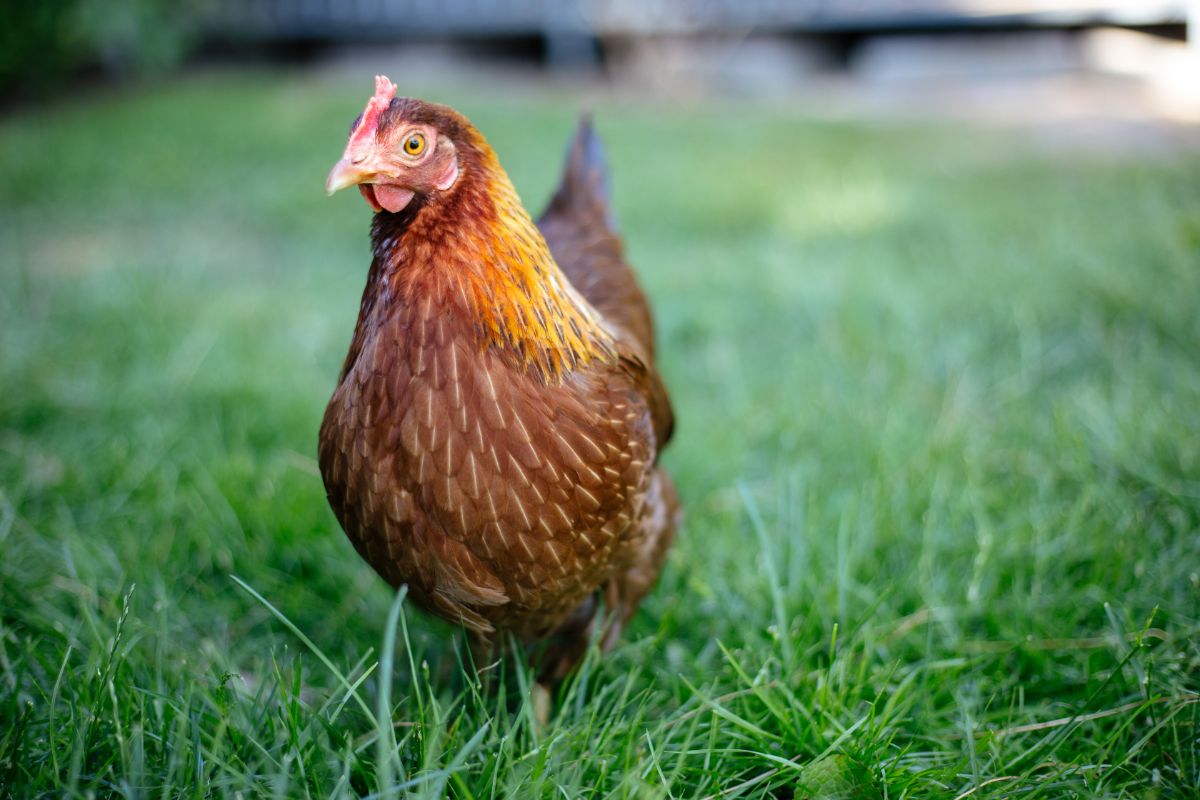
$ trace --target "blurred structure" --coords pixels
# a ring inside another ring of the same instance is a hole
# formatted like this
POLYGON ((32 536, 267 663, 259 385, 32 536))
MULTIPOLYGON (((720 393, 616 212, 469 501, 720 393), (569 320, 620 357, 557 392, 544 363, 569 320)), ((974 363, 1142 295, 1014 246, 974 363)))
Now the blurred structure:
POLYGON ((1036 105, 1067 115, 1098 106, 1107 115, 1200 123, 1200 0, 440 0, 129 0, 112 4, 94 0, 50 0, 15 6, 14 24, 0 28, 0 96, 38 97, 68 76, 96 74, 109 78, 155 72, 198 58, 318 58, 368 52, 391 68, 435 63, 442 69, 484 64, 491 70, 501 60, 546 73, 602 76, 613 87, 679 99, 716 93, 744 95, 819 95, 822 109, 863 108, 920 112, 932 100, 955 112, 1020 115, 1036 105))
POLYGON ((1101 25, 1144 26, 1183 24, 1188 4, 1182 0, 843 0, 561 0, 448 0, 436 4, 417 0, 250 0, 225 0, 217 15, 250 35, 295 38, 372 38, 420 35, 462 36, 583 34, 597 37, 709 33, 743 29, 795 33, 833 33, 995 27, 1087 27, 1101 25))
MULTIPOLYGON (((956 86, 996 90, 999 84, 1097 76, 1108 79, 1113 111, 1200 122, 1200 46, 1186 46, 1187 19, 1200 23, 1200 0, 692 0, 447 0, 437 3, 408 0, 222 0, 208 19, 212 38, 310 51, 329 45, 395 44, 399 50, 438 47, 446 62, 502 53, 554 71, 602 72, 619 85, 681 97, 706 93, 773 94, 852 83, 859 94, 903 105, 913 92, 956 86)), ((1042 98, 1067 112, 1080 101, 1078 84, 1069 98, 1042 98)))

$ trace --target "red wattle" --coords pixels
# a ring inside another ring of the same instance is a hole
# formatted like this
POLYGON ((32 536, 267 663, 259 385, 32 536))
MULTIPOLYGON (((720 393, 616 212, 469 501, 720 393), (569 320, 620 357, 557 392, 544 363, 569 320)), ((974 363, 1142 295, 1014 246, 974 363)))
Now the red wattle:
POLYGON ((393 213, 401 211, 413 199, 415 192, 395 185, 377 184, 374 188, 375 198, 379 205, 393 213))

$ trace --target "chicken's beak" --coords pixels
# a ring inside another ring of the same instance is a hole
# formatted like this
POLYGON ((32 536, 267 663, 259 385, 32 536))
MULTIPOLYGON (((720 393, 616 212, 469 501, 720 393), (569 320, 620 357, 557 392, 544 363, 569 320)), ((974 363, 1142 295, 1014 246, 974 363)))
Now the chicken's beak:
POLYGON ((367 165, 363 163, 356 164, 347 158, 343 158, 334 165, 328 176, 325 186, 327 195, 332 195, 340 190, 363 182, 374 175, 374 170, 364 169, 367 165))

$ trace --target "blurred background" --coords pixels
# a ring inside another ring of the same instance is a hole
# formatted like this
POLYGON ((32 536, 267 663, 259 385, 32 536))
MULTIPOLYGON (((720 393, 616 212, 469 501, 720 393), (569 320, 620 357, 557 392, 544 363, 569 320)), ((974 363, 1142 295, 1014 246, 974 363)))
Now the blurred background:
POLYGON ((656 311, 661 363, 680 423, 664 461, 676 477, 689 516, 660 584, 635 620, 626 645, 596 665, 547 741, 494 719, 494 706, 462 697, 453 629, 412 614, 413 669, 396 668, 395 719, 418 719, 438 699, 430 725, 400 729, 413 780, 454 774, 456 796, 647 796, 643 781, 673 784, 670 796, 791 796, 789 766, 837 750, 865 766, 879 797, 1200 797, 1200 323, 1200 3, 1180 0, 348 0, 48 0, 5 4, 0 32, 0 743, 0 773, 35 794, 230 794, 370 792, 372 728, 306 646, 349 676, 373 709, 379 683, 371 674, 392 593, 353 552, 327 507, 314 453, 317 428, 351 335, 369 260, 369 209, 353 191, 325 198, 322 183, 381 72, 408 94, 455 105, 485 133, 533 214, 552 192, 579 109, 590 108, 609 154, 619 232, 656 311), (229 578, 234 574, 271 602, 292 629, 229 578))
POLYGON ((677 101, 708 94, 790 95, 824 109, 986 115, 998 119, 1152 118, 1179 121, 1200 120, 1196 36, 1188 37, 1188 20, 1200 16, 1195 0, 752 0, 744 2, 717 0, 452 0, 435 4, 410 0, 189 0, 53 1, 11 7, 0 40, 0 96, 29 102, 70 82, 158 76, 186 67, 265 59, 308 65, 355 58, 410 67, 503 70, 541 77, 585 76, 677 101))
POLYGON ((1195 33, 1200 4, 1192 0, 780 0, 563 0, 450 0, 441 4, 408 0, 208 0, 103 2, 99 0, 54 0, 13 6, 0 37, 0 96, 30 102, 79 83, 164 75, 183 68, 252 61, 314 65, 359 60, 406 70, 500 70, 534 79, 589 76, 612 86, 677 102, 715 93, 785 97, 823 111, 974 115, 1009 121, 1087 119, 1197 121, 1200 117, 1199 45, 1195 33))

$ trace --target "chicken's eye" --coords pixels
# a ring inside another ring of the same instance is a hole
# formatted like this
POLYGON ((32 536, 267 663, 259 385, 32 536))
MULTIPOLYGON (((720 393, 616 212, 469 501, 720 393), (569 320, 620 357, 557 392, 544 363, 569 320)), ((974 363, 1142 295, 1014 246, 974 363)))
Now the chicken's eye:
POLYGON ((426 150, 426 139, 424 135, 419 133, 413 133, 408 136, 403 145, 404 152, 411 156, 419 156, 426 150))

